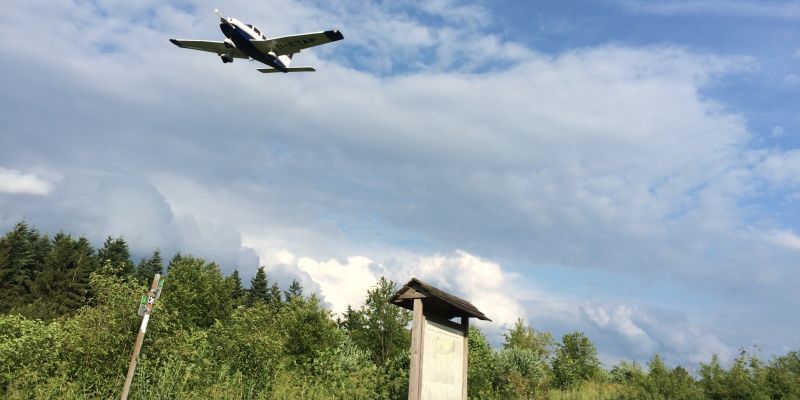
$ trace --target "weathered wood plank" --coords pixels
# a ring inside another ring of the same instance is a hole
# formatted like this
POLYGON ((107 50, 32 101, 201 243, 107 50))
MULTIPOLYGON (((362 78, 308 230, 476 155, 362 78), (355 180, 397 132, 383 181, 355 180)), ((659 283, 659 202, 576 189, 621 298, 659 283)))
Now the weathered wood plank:
POLYGON ((421 396, 422 361, 424 324, 423 304, 421 299, 415 298, 413 308, 412 333, 411 354, 409 378, 409 383, 408 400, 419 400, 421 396))

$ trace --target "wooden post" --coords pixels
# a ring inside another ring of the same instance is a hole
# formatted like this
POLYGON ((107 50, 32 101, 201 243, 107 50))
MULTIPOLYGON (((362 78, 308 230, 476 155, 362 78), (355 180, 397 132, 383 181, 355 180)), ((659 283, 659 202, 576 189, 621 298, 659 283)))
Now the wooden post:
POLYGON ((468 396, 468 342, 469 322, 469 318, 466 316, 461 316, 461 324, 463 331, 464 336, 463 341, 463 370, 462 393, 462 399, 467 400, 468 396))
POLYGON ((159 289, 160 274, 155 274, 155 275, 151 284, 151 288, 148 294, 148 299, 145 314, 144 314, 134 347, 122 394, 121 395, 121 400, 127 400, 129 392, 143 340, 155 300, 156 294, 159 289))
POLYGON ((412 336, 408 398, 410 400, 419 400, 421 396, 422 360, 423 348, 423 331, 424 323, 423 304, 421 298, 414 298, 413 303, 412 336))

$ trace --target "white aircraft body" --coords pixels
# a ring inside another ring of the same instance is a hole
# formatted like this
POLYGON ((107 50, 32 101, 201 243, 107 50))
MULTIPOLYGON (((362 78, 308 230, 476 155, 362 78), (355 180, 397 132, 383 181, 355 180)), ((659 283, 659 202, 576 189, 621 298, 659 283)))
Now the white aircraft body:
POLYGON ((220 29, 227 38, 223 41, 180 40, 170 39, 171 42, 179 47, 215 53, 220 57, 223 63, 230 63, 236 58, 257 60, 272 68, 258 68, 257 70, 264 73, 283 72, 310 72, 316 70, 311 67, 290 67, 293 55, 304 49, 344 39, 343 35, 337 30, 333 30, 272 38, 268 38, 255 26, 243 23, 234 18, 226 18, 221 15, 218 10, 214 10, 220 18, 220 29))

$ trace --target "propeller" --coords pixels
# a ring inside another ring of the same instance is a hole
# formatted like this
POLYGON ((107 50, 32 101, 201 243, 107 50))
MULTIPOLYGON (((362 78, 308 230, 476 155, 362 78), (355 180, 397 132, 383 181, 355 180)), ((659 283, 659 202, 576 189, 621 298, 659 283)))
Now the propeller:
POLYGON ((222 22, 227 22, 227 21, 222 14, 218 9, 214 9, 214 13, 219 17, 222 22))

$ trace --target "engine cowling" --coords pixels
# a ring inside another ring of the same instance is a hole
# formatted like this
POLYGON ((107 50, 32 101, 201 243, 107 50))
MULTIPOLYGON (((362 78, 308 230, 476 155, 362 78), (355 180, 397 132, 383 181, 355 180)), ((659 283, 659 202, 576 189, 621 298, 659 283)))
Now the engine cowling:
POLYGON ((232 63, 233 61, 233 56, 226 54, 221 55, 221 57, 222 63, 232 63))

